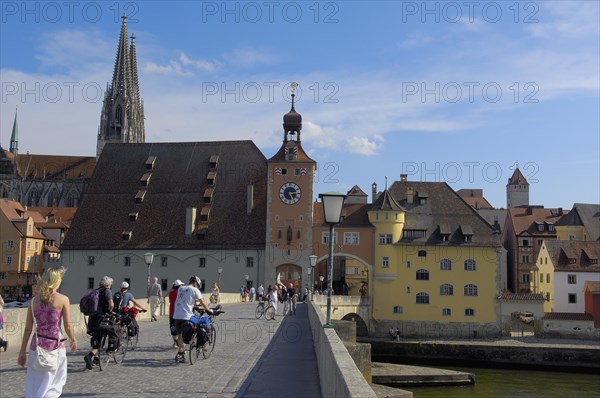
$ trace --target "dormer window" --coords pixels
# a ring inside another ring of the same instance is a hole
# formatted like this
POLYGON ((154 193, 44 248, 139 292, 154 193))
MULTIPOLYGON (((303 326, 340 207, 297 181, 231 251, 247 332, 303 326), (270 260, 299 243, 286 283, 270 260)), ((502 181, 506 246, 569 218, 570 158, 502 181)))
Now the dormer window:
POLYGON ((157 157, 153 155, 151 156, 149 156, 145 164, 146 170, 152 170, 157 157))
POLYGON ((209 160, 209 166, 213 169, 215 169, 216 168, 218 163, 219 157, 218 155, 211 155, 210 159, 209 160))
POLYGON ((472 241, 473 231, 470 225, 460 225, 461 232, 463 236, 464 242, 470 242, 472 241))
POLYGON ((146 186, 148 185, 152 174, 151 172, 146 172, 148 173, 144 173, 144 174, 140 180, 142 186, 146 186))
POLYGON ((122 233, 122 237, 123 241, 129 241, 131 238, 132 232, 130 231, 125 231, 122 233))
POLYGON ((568 258, 568 263, 571 264, 575 264, 576 262, 576 258, 568 258))
POLYGON ((129 220, 132 221, 136 221, 138 217, 139 212, 131 212, 133 213, 129 213, 129 220))
POLYGON ((214 190, 213 188, 207 188, 204 192, 203 197, 204 203, 211 203, 214 190))
POLYGON ((544 224, 540 222, 535 222, 537 225, 537 231, 539 232, 543 232, 545 228, 544 229, 544 224))
POLYGON ((209 221, 210 209, 212 208, 208 207, 203 207, 200 214, 200 221, 204 222, 208 222, 209 221))
POLYGON ((555 231, 554 224, 554 223, 549 222, 547 223, 548 225, 548 230, 549 232, 553 232, 555 231))
POLYGON ((136 204, 137 203, 142 203, 146 194, 146 192, 145 190, 141 190, 139 191, 138 191, 135 197, 136 204))
POLYGON ((210 171, 207 176, 207 181, 208 185, 212 185, 211 186, 215 184, 216 174, 216 172, 214 171, 210 171))

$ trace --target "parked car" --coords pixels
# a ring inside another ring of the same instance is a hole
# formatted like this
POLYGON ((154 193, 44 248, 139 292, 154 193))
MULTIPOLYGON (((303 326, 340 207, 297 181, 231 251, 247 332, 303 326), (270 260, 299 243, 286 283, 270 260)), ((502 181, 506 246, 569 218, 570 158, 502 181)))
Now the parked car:
POLYGON ((521 312, 519 316, 520 321, 525 323, 527 324, 531 324, 534 320, 534 314, 531 312, 521 312))
POLYGON ((20 302, 22 301, 12 301, 14 302, 6 303, 4 306, 4 308, 26 308, 30 305, 30 301, 20 302))

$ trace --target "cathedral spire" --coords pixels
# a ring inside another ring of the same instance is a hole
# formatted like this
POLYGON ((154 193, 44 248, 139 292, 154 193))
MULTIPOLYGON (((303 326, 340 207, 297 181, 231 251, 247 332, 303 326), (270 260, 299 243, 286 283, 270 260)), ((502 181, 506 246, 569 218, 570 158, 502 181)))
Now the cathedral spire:
POLYGON ((128 143, 145 143, 145 135, 143 103, 140 97, 137 68, 137 59, 135 45, 135 35, 131 35, 131 43, 128 42, 127 23, 127 16, 123 15, 112 80, 106 91, 102 110, 97 145, 97 156, 99 156, 105 144, 109 142, 128 143))
POLYGON ((14 156, 18 155, 18 128, 17 115, 18 107, 15 111, 15 116, 13 124, 9 150, 14 156))

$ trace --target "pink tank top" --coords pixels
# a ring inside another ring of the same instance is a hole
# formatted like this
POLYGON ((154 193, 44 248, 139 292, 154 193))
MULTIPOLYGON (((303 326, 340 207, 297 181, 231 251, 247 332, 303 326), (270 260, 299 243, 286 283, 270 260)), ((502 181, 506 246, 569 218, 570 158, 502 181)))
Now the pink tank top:
MULTIPOLYGON (((57 348, 64 348, 64 342, 59 341, 62 339, 61 331, 61 317, 63 311, 55 309, 51 305, 46 305, 41 303, 38 305, 35 301, 40 300, 36 297, 37 300, 34 301, 35 307, 36 307, 34 311, 35 318, 37 323, 38 344, 44 349, 53 350, 57 348)), ((30 347, 31 350, 35 350, 37 346, 35 337, 32 338, 32 342, 30 347)), ((53 296, 58 293, 53 293, 53 296)))

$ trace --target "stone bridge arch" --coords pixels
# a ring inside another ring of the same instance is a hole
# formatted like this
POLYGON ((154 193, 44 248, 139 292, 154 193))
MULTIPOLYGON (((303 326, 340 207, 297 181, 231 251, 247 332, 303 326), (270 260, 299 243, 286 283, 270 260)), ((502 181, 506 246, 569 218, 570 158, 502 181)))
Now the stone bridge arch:
POLYGON ((356 336, 359 337, 368 337, 369 335, 368 327, 366 323, 362 317, 356 313, 350 313, 341 318, 343 319, 342 320, 352 321, 356 323, 356 336))

